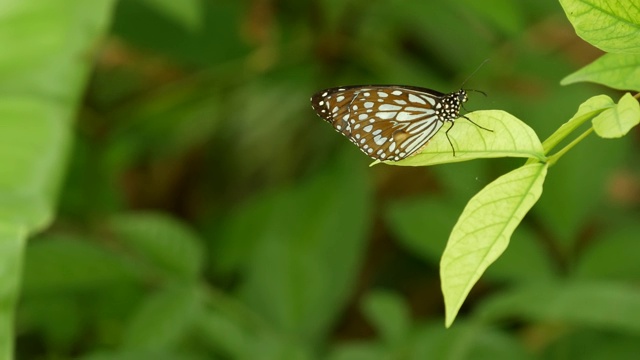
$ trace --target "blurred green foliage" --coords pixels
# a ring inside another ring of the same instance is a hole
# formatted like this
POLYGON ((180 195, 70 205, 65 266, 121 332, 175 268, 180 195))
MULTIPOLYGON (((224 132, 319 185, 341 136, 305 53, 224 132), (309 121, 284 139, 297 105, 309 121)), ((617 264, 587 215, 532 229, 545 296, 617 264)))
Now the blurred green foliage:
POLYGON ((637 255, 640 205, 638 132, 613 142, 590 136, 564 157, 545 181, 544 194, 512 238, 511 245, 471 293, 454 327, 445 331, 437 265, 450 230, 470 197, 499 175, 523 162, 515 159, 482 160, 427 168, 368 167, 370 160, 313 114, 308 96, 321 88, 343 84, 396 83, 453 91, 486 58, 492 59, 465 85, 489 93, 489 97, 471 96, 467 109, 501 109, 518 116, 545 138, 574 114, 584 99, 606 90, 592 85, 559 86, 560 79, 602 54, 576 37, 559 4, 534 0, 514 1, 324 0, 305 1, 139 0, 111 1, 53 0, 48 2, 7 0, 12 5, 0 11, 0 41, 7 50, 0 58, 0 333, 4 346, 15 341, 16 359, 446 359, 515 359, 540 358, 623 359, 640 351, 640 297, 637 255), (51 221, 56 198, 56 217, 47 229, 23 242, 51 221), (21 293, 14 320, 13 304, 21 293))

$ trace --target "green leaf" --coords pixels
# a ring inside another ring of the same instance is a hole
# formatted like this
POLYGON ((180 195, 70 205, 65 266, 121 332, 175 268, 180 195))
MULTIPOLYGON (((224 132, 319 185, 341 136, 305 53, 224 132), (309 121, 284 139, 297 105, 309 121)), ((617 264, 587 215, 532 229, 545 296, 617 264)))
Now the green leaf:
POLYGON ((183 285, 174 285, 158 292, 144 301, 134 315, 126 329, 123 341, 123 349, 161 350, 174 348, 184 336, 194 322, 198 313, 199 303, 198 291, 195 286, 183 285))
POLYGON ((634 358, 640 349, 638 345, 638 337, 631 334, 622 334, 618 332, 613 332, 596 328, 573 328, 569 331, 560 330, 560 334, 553 329, 561 328, 554 324, 543 324, 538 334, 543 334, 543 337, 536 340, 548 345, 544 347, 542 353, 538 353, 538 359, 570 359, 591 360, 614 359, 627 359, 634 358), (551 331, 544 331, 545 328, 551 331))
POLYGON ((562 79, 560 83, 564 85, 580 82, 591 82, 601 84, 615 89, 640 91, 640 54, 629 54, 609 53, 602 56, 588 65, 562 79))
POLYGON ((604 0, 559 0, 569 20, 572 24, 577 34, 586 41, 607 52, 622 53, 640 53, 640 8, 635 1, 604 0))
POLYGON ((448 134, 455 149, 455 156, 445 134, 448 129, 449 124, 445 124, 421 152, 398 162, 387 161, 386 164, 404 166, 423 166, 464 161, 481 158, 512 157, 518 157, 535 158, 541 160, 545 159, 540 141, 533 130, 527 125, 510 114, 499 110, 475 111, 466 115, 475 123, 493 131, 484 130, 462 118, 456 120, 455 125, 448 134))
POLYGON ((488 185, 469 201, 452 232, 441 260, 440 271, 446 310, 446 327, 451 325, 470 290, 490 264, 494 262, 507 247, 512 233, 532 206, 536 203, 542 192, 542 187, 548 168, 546 164, 537 163, 524 166, 505 174, 488 185))
POLYGON ((582 252, 575 269, 575 274, 583 278, 622 279, 634 281, 640 277, 640 263, 636 257, 640 252, 640 243, 638 240, 638 234, 640 234, 640 224, 636 223, 608 232, 603 233, 596 237, 591 239, 586 249, 582 252))
POLYGON ((581 141, 579 148, 564 154, 558 166, 553 167, 553 176, 549 176, 545 182, 545 195, 539 201, 533 211, 538 219, 544 223, 547 235, 552 237, 555 245, 560 248, 562 253, 572 253, 576 242, 582 238, 582 232, 589 228, 594 214, 602 213, 603 203, 607 197, 605 184, 611 179, 611 174, 624 165, 624 161, 629 139, 624 138, 614 142, 605 142, 595 136, 589 136, 581 141))
POLYGON ((574 116, 557 130, 542 143, 546 154, 567 137, 576 129, 594 116, 601 112, 616 105, 611 98, 605 95, 598 95, 590 98, 582 103, 574 116))
POLYGON ((334 347, 331 352, 327 357, 326 360, 386 360, 390 359, 387 349, 377 342, 359 342, 351 341, 351 342, 340 344, 334 347))
POLYGON ((64 168, 65 159, 70 140, 69 127, 69 114, 65 114, 58 104, 48 103, 39 99, 5 96, 0 99, 0 158, 1 167, 0 172, 0 222, 25 225, 31 230, 41 229, 52 220, 54 200, 64 168))
POLYGON ((535 232, 525 225, 518 228, 513 234, 508 247, 504 254, 489 267, 484 274, 484 279, 503 284, 507 282, 520 284, 526 281, 538 281, 541 279, 548 279, 556 277, 555 268, 549 256, 548 251, 544 246, 535 232))
POLYGON ((455 328, 445 329, 439 324, 429 324, 418 329, 411 336, 412 346, 404 352, 410 356, 403 356, 389 357, 385 359, 408 359, 412 360, 439 359, 453 360, 458 359, 513 359, 526 360, 533 359, 531 353, 524 348, 522 341, 518 341, 516 337, 500 330, 495 324, 488 325, 480 322, 467 322, 461 321, 455 328))
POLYGON ((517 317, 525 320, 539 322, 564 322, 569 324, 587 326, 629 333, 636 335, 640 334, 640 291, 635 284, 616 282, 573 281, 564 283, 546 283, 527 286, 497 295, 483 303, 477 312, 478 316, 487 321, 496 321, 500 319, 517 317))
POLYGON ((403 341, 409 336, 411 325, 411 318, 406 304, 401 297, 394 293, 380 290, 369 293, 362 304, 362 308, 363 312, 378 332, 381 338, 390 346, 401 346, 403 341))
POLYGON ((84 239, 60 235, 54 236, 50 235, 39 238, 27 247, 24 275, 24 290, 26 294, 52 292, 75 291, 100 288, 109 283, 135 281, 136 275, 132 268, 116 254, 99 247, 84 239))
POLYGON ((291 338, 285 338, 281 336, 277 336, 272 333, 257 338, 247 347, 243 349, 245 354, 241 359, 255 359, 276 360, 280 359, 293 360, 312 360, 317 357, 312 356, 312 351, 304 346, 300 341, 292 341, 291 338))
POLYGON ((632 128, 640 123, 640 105, 637 99, 627 92, 620 100, 616 106, 606 110, 593 119, 593 126, 597 135, 603 138, 618 138, 627 134, 632 128))
POLYGON ((39 1, 5 0, 0 7, 0 43, 6 51, 0 51, 0 262, 1 285, 0 292, 0 359, 12 358, 14 334, 13 314, 20 283, 20 270, 26 237, 48 225, 54 217, 55 201, 64 170, 67 152, 70 146, 72 120, 88 76, 91 63, 90 51, 107 26, 113 0, 98 0, 89 2, 61 0, 39 1))
POLYGON ((473 0, 463 0, 457 2, 466 10, 472 13, 480 19, 484 19, 489 24, 508 35, 514 36, 525 29, 525 8, 519 3, 507 0, 488 0, 480 2, 473 0))
POLYGON ((121 240, 136 251, 139 255, 159 269, 173 276, 190 279, 194 279, 198 277, 203 267, 203 256, 202 241, 195 232, 177 220, 165 215, 150 213, 133 213, 115 216, 110 222, 111 228, 121 240))
POLYGON ((203 309, 195 321, 196 330, 200 337, 204 339, 209 347, 231 359, 240 359, 245 352, 247 348, 251 346, 253 340, 241 325, 241 321, 228 315, 234 315, 221 312, 212 311, 208 309, 203 309))
POLYGON ((101 350, 86 356, 77 358, 81 360, 136 360, 143 359, 166 360, 201 360, 202 357, 195 355, 177 351, 177 352, 162 350, 134 350, 112 351, 101 350))
POLYGON ((17 0, 8 0, 0 8, 0 43, 9 50, 0 53, 0 148, 0 223, 14 223, 24 225, 32 232, 47 225, 53 217, 53 208, 70 144, 72 119, 91 64, 88 52, 107 25, 112 0, 95 1, 90 4, 84 2, 55 0, 44 2, 28 2, 17 0))
MULTIPOLYGON (((349 157, 340 158, 328 171, 319 174, 311 180, 268 199, 267 212, 252 212, 265 217, 264 221, 248 221, 244 225, 260 225, 251 229, 252 233, 233 231, 227 233, 252 236, 255 244, 246 256, 248 260, 243 269, 245 281, 241 286, 240 296, 254 311, 270 321, 275 329, 286 334, 292 334, 310 343, 319 342, 329 329, 349 298, 365 248, 371 213, 371 184, 365 168, 355 165, 361 158, 358 152, 349 152, 349 157)), ((219 241, 242 241, 237 238, 227 238, 219 241)))
POLYGON ((184 27, 193 31, 199 30, 202 26, 204 9, 201 0, 183 0, 179 1, 169 0, 141 0, 158 11, 166 16, 171 18, 183 25, 184 27))
POLYGON ((13 226, 8 226, 0 223, 0 359, 10 359, 13 352, 14 340, 14 310, 19 290, 23 255, 26 238, 26 229, 13 226))
POLYGON ((387 217, 390 226, 402 245, 428 263, 437 264, 445 247, 447 239, 462 209, 444 198, 433 198, 431 199, 416 199, 408 200, 394 204, 388 208, 387 217))

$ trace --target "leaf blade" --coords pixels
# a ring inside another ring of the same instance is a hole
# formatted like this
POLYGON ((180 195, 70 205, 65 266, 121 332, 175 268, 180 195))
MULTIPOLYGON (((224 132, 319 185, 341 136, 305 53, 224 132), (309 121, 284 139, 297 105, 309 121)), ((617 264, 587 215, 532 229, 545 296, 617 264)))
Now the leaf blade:
POLYGON ((580 82, 591 82, 604 85, 615 89, 640 91, 640 54, 627 54, 609 53, 602 56, 594 61, 562 79, 560 85, 567 85, 580 82))
POLYGON ((541 143, 534 131, 527 125, 509 113, 499 110, 484 110, 471 113, 466 115, 471 121, 490 130, 484 130, 463 119, 458 119, 448 135, 455 150, 455 157, 445 133, 448 129, 444 126, 420 153, 397 162, 385 162, 386 164, 404 166, 426 166, 447 163, 466 161, 481 158, 514 157, 534 158, 541 160, 545 159, 541 143))
POLYGON ((524 166, 502 176, 488 185, 469 201, 452 232, 440 264, 440 271, 446 310, 446 327, 451 325, 465 298, 487 267, 497 259, 507 247, 511 235, 524 216, 540 197, 548 165, 540 163, 536 163, 524 166))
POLYGON ((627 53, 640 53, 640 7, 636 6, 630 1, 592 0, 561 0, 560 2, 569 20, 573 26, 578 36, 596 47, 608 52, 627 53))
POLYGON ((616 106, 606 110, 597 116, 592 121, 594 130, 599 137, 606 138, 618 138, 627 134, 632 128, 640 123, 640 105, 636 99, 630 94, 626 93, 620 100, 616 106))
POLYGON ((546 154, 550 151, 571 133, 589 119, 611 107, 615 106, 615 104, 611 98, 605 95, 597 95, 588 99, 582 103, 574 116, 564 124, 543 142, 543 147, 546 154))

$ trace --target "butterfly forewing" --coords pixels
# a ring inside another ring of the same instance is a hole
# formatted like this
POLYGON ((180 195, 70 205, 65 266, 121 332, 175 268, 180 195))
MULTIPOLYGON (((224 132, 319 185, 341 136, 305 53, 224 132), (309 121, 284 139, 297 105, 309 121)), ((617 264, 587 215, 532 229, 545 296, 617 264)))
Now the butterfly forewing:
POLYGON ((333 125, 335 129, 347 137, 366 154, 375 159, 397 161, 412 155, 421 149, 438 131, 446 121, 452 121, 457 118, 461 102, 466 101, 466 94, 463 90, 447 95, 428 89, 405 86, 373 85, 369 86, 355 86, 332 88, 317 93, 311 97, 312 106, 318 115, 333 125))

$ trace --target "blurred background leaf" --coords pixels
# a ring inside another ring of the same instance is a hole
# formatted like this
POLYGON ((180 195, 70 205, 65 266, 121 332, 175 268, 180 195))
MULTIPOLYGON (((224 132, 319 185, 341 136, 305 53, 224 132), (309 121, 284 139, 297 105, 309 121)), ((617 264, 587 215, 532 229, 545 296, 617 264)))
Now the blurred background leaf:
MULTIPOLYGON (((633 287, 639 276, 633 252, 640 199, 637 129, 615 142, 589 137, 550 169, 541 199, 514 234, 509 248, 473 289, 454 327, 445 331, 437 266, 448 235, 468 200, 492 180, 523 163, 517 159, 489 159, 427 168, 369 167, 369 159, 312 113, 308 96, 322 88, 348 84, 384 83, 422 86, 445 92, 457 90, 479 64, 490 59, 463 87, 485 91, 489 97, 471 95, 467 111, 501 109, 525 121, 542 140, 573 115, 584 100, 602 92, 617 100, 622 94, 594 85, 559 86, 560 80, 603 54, 577 37, 558 2, 508 1, 289 0, 207 1, 128 0, 115 3, 62 0, 47 2, 13 0, 0 10, 0 40, 7 50, 0 55, 0 228, 3 270, 2 323, 14 324, 11 299, 17 299, 21 265, 24 261, 22 293, 15 317, 16 358, 136 359, 141 358, 212 359, 555 358, 564 353, 591 356, 606 353, 621 359, 637 348, 638 335, 628 323, 637 317, 633 287), (606 323, 607 307, 619 303, 629 312, 606 323), (44 229, 23 251, 26 235, 44 229), (554 298, 561 306, 554 317, 549 304, 554 298), (596 310, 583 303, 595 296, 596 310), (51 221, 56 198, 58 215, 51 221)), ((14 334, 1 332, 4 342, 13 342, 14 334)))

